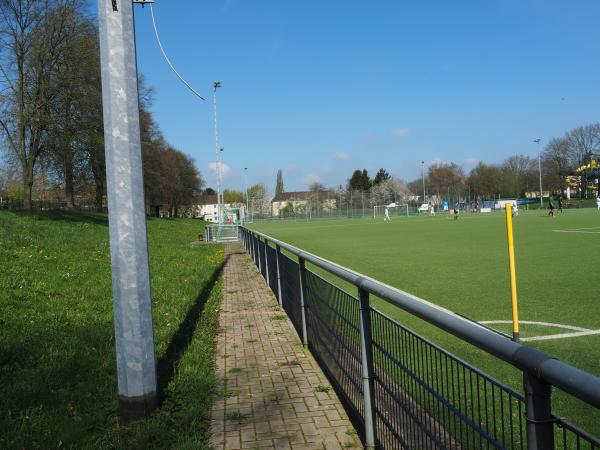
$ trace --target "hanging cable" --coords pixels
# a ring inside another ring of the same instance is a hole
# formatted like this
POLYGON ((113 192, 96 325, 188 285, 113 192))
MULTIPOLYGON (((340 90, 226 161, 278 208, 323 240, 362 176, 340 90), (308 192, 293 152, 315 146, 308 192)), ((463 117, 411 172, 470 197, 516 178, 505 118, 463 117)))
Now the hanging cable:
POLYGON ((206 100, 180 75, 171 62, 166 53, 161 42, 158 31, 155 19, 153 8, 153 4, 150 2, 150 9, 152 21, 153 26, 156 39, 162 54, 165 60, 171 69, 185 86, 196 96, 202 100, 206 100))

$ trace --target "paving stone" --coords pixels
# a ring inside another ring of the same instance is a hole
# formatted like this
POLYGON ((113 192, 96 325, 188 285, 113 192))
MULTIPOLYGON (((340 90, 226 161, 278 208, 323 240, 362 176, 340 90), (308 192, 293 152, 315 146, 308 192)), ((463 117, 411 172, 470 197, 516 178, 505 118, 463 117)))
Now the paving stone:
MULTIPOLYGON (((227 381, 226 388, 237 392, 237 396, 215 401, 211 417, 212 447, 218 449, 340 449, 348 445, 353 439, 343 431, 353 428, 335 393, 314 392, 317 386, 329 386, 327 379, 310 354, 302 345, 290 320, 271 320, 274 314, 284 314, 276 305, 277 301, 249 257, 238 243, 226 243, 223 298, 219 318, 220 324, 217 339, 216 365, 219 377, 227 381), (235 368, 242 370, 230 373, 235 368)), ((354 448, 362 448, 359 439, 354 440, 354 448)))

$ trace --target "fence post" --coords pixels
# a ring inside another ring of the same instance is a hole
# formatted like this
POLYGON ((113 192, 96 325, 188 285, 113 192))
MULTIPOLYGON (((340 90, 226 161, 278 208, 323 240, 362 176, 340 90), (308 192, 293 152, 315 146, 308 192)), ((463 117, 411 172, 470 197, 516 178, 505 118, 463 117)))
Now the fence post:
POLYGON ((363 289, 359 287, 360 313, 361 360, 362 364, 363 393, 364 399, 365 439, 366 449, 375 449, 375 413, 374 380, 374 370, 372 348, 372 334, 369 298, 369 293, 363 289))
POLYGON ((528 450, 550 450, 554 449, 554 438, 553 434, 554 424, 551 408, 551 386, 533 375, 524 371, 525 412, 526 418, 527 446, 528 450))
POLYGON ((255 251, 256 253, 255 247, 256 249, 255 238, 255 237, 252 233, 250 236, 251 244, 251 248, 252 258, 255 264, 256 264, 256 256, 255 251))
POLYGON ((306 274, 305 261, 303 258, 299 258, 299 268, 300 290, 301 309, 302 327, 302 340, 304 345, 307 346, 308 345, 307 334, 306 309, 307 288, 306 285, 306 274))
POLYGON ((265 248, 264 254, 265 272, 265 280, 268 286, 270 287, 269 280, 269 272, 268 253, 268 242, 267 238, 264 238, 265 248))
POLYGON ((262 272, 262 264, 260 252, 260 238, 258 235, 256 238, 257 257, 258 262, 258 266, 259 272, 263 273, 262 272))
POLYGON ((280 257, 281 249, 279 245, 276 245, 276 264, 277 276, 278 296, 278 300, 279 304, 282 308, 283 305, 282 296, 281 286, 280 265, 280 257))

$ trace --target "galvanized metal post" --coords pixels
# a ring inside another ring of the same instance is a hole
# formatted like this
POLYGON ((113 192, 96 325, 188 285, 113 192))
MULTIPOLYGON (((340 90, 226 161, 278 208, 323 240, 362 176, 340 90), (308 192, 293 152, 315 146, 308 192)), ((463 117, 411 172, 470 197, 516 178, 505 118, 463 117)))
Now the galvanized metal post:
POLYGON ((259 272, 263 273, 262 272, 262 264, 260 252, 260 237, 257 236, 256 241, 257 254, 258 266, 259 272))
POLYGON ((268 254, 268 242, 266 238, 264 239, 265 247, 264 255, 265 273, 265 280, 268 286, 270 287, 269 282, 269 273, 268 254))
POLYGON ((283 306, 282 294, 281 285, 280 261, 281 247, 278 245, 276 245, 276 265, 277 275, 278 297, 278 302, 280 306, 283 306))
POLYGON ((299 269, 300 291, 301 308, 302 330, 302 340, 304 345, 308 346, 307 331, 306 302, 307 296, 306 275, 305 260, 299 257, 299 269))
POLYGON ((551 408, 551 386, 533 375, 524 371, 525 410, 527 425, 526 424, 527 442, 527 446, 528 450, 550 450, 554 449, 554 439, 553 432, 554 426, 551 408))
POLYGON ((374 384, 374 370, 372 348, 371 308, 369 302, 369 293, 363 289, 359 288, 358 291, 360 303, 360 321, 361 355, 364 403, 365 435, 365 445, 367 449, 374 449, 376 437, 375 432, 375 407, 374 384))
POLYGON ((148 416, 158 405, 156 371, 145 213, 139 115, 136 57, 132 1, 98 0, 105 150, 106 154, 107 184, 113 298, 119 399, 121 420, 125 423, 148 416))

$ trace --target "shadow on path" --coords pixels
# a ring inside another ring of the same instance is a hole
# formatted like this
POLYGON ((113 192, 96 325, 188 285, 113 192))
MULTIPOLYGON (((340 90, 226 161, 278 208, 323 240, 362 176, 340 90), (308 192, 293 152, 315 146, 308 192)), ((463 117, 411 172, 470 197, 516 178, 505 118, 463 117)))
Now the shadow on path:
POLYGON ((206 303, 210 296, 211 292, 222 273, 229 256, 226 256, 223 262, 216 268, 211 277, 200 292, 194 302, 189 309, 179 328, 172 338, 163 356, 158 360, 157 364, 158 392, 161 403, 165 400, 168 385, 174 376, 176 368, 191 342, 194 332, 201 317, 206 303))

